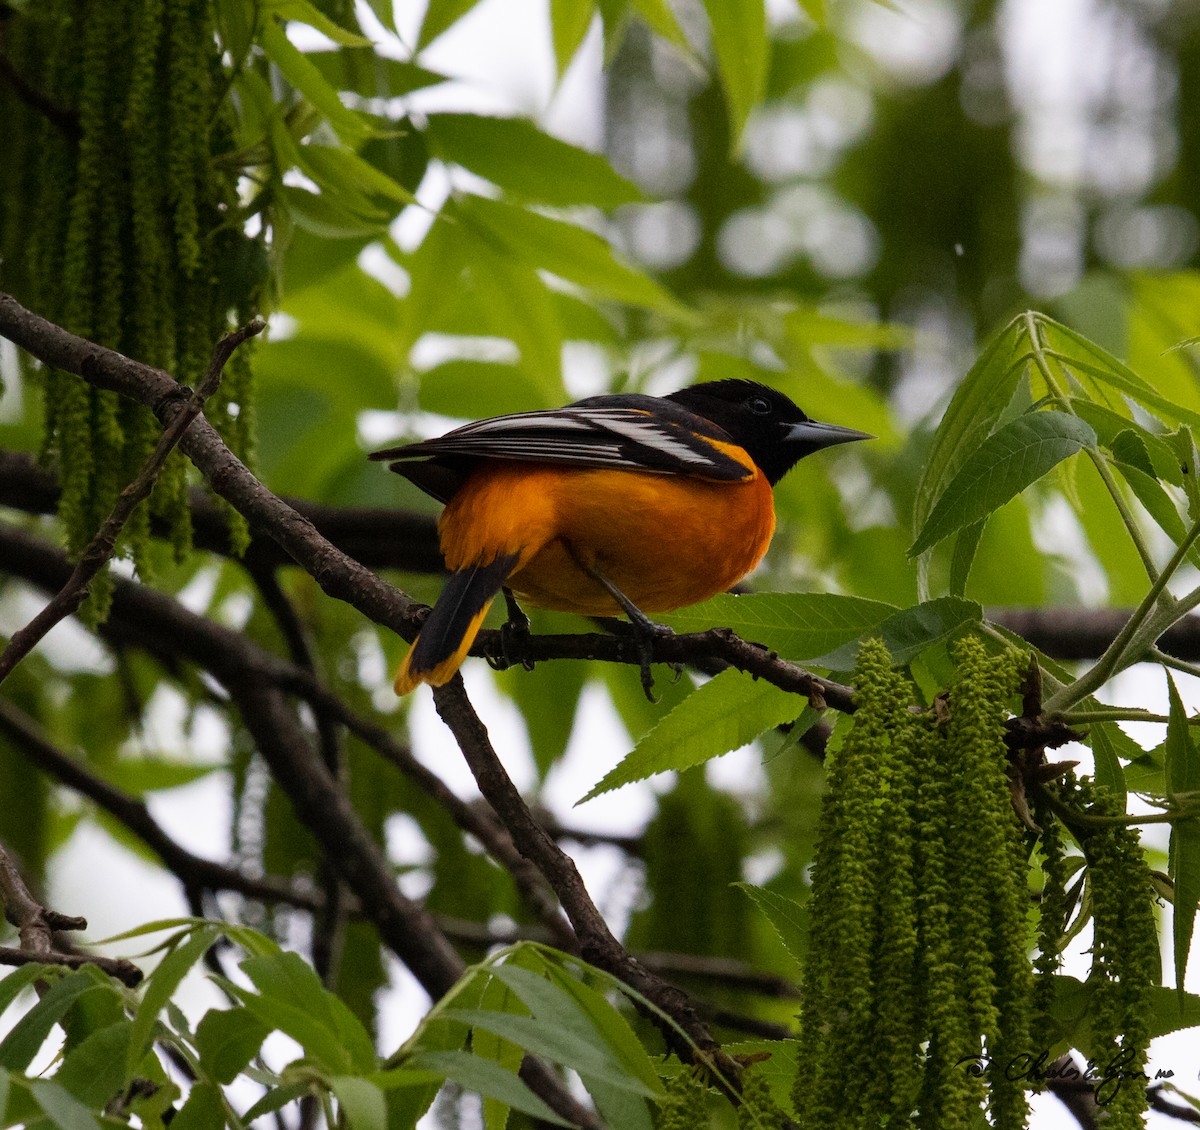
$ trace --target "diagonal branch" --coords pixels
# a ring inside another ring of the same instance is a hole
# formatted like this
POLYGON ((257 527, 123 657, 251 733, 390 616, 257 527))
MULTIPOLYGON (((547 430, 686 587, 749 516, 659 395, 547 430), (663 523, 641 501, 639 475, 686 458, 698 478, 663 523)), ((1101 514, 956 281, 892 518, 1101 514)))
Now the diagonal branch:
POLYGON ((436 709, 455 737, 482 793, 510 832, 520 852, 536 864, 553 887, 577 935, 584 959, 619 978, 671 1018, 687 1039, 682 1042, 674 1027, 664 1026, 664 1036, 679 1056, 693 1062, 699 1056, 718 1070, 720 1079, 735 1086, 741 1072, 701 1021, 687 995, 644 967, 615 937, 589 895, 574 863, 533 817, 496 754, 486 729, 467 697, 461 677, 457 676, 433 692, 436 709))

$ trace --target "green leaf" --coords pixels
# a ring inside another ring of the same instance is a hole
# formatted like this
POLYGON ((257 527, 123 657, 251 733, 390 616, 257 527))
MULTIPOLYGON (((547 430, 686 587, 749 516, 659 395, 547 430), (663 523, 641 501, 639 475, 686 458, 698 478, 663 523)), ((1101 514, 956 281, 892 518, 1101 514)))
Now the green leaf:
POLYGON ((636 11, 650 29, 664 39, 690 54, 690 45, 668 0, 629 0, 629 7, 636 11))
MULTIPOLYGON (((0 1043, 0 1066, 16 1072, 25 1070, 53 1029, 80 996, 95 987, 96 983, 89 971, 79 970, 57 980, 27 1014, 18 1021, 0 1043)), ((20 970, 12 976, 18 976, 25 971, 20 970)))
POLYGON ((772 727, 796 718, 804 708, 804 699, 762 681, 756 681, 730 668, 704 684, 654 726, 625 758, 582 798, 581 803, 626 784, 669 770, 681 771, 741 747, 772 727))
POLYGON ((429 116, 428 133, 431 151, 444 160, 463 166, 515 196, 555 206, 592 205, 607 209, 644 198, 637 187, 614 170, 606 158, 552 137, 525 118, 500 118, 469 114, 441 114, 429 116))
POLYGON ((1098 787, 1106 789, 1116 802, 1121 812, 1126 812, 1127 795, 1125 776, 1118 754, 1118 745, 1122 739, 1129 740, 1115 723, 1100 723, 1090 727, 1091 746, 1095 761, 1095 780, 1098 787))
POLYGON ((563 76, 587 34, 596 10, 595 0, 550 0, 550 11, 554 50, 559 79, 563 76))
POLYGON ((334 22, 307 0, 259 0, 259 6, 265 14, 272 15, 288 20, 293 20, 307 24, 315 28, 330 39, 344 46, 372 47, 371 40, 347 30, 334 22))
MULTIPOLYGON (((369 49, 357 50, 306 51, 306 58, 317 67, 330 85, 341 91, 351 91, 365 98, 396 97, 448 81, 450 77, 422 67, 412 62, 389 58, 369 49)), ((392 0, 387 0, 389 8, 392 0)))
MULTIPOLYGON (((4 1013, 20 994, 24 990, 45 974, 42 967, 36 963, 31 963, 6 972, 3 978, 0 978, 0 1016, 4 1013)), ((60 967, 56 972, 60 975, 62 971, 60 967)))
MULTIPOLYGON (((958 597, 944 597, 922 603, 896 613, 883 622, 871 635, 879 636, 888 648, 897 667, 906 665, 923 652, 936 645, 952 638, 968 625, 983 622, 983 609, 978 603, 958 597)), ((861 640, 856 640, 814 660, 814 664, 833 670, 853 670, 861 640)))
MULTIPOLYGON (((535 1018, 473 1009, 449 1009, 440 1014, 441 1019, 456 1021, 495 1033, 535 1054, 587 1075, 593 1076, 613 1085, 652 1098, 660 1092, 649 1087, 614 1059, 607 1046, 592 1039, 585 1039, 572 1032, 554 1031, 535 1018)), ((415 1057, 409 1066, 417 1066, 416 1060, 423 1061, 423 1057, 415 1057)))
POLYGON ((384 1093, 376 1083, 358 1076, 334 1075, 329 1079, 329 1085, 341 1108, 342 1114, 353 1130, 387 1130, 387 1107, 384 1093))
POLYGON ((167 955, 147 979, 144 995, 133 1020, 126 1066, 126 1076, 130 1078, 148 1049, 159 1013, 171 999, 182 980, 220 936, 221 931, 217 927, 207 925, 198 928, 167 955))
POLYGON ((271 1089, 247 1110, 242 1117, 242 1125, 249 1126, 264 1115, 271 1113, 303 1097, 311 1091, 311 1084, 307 1079, 299 1082, 280 1085, 271 1089))
POLYGON ((726 97, 730 120, 730 133, 736 147, 741 138, 751 111, 761 99, 765 88, 770 56, 765 0, 703 0, 712 30, 712 44, 726 97))
POLYGON ((261 1020, 292 1036, 308 1053, 321 1060, 330 1070, 344 1072, 349 1069, 365 1072, 375 1069, 376 1057, 373 1042, 362 1024, 342 1001, 324 988, 315 972, 297 953, 281 952, 275 956, 249 958, 240 966, 262 995, 261 999, 244 993, 243 1004, 261 1020))
POLYGON ((983 519, 1047 473, 1060 462, 1084 448, 1095 445, 1096 437, 1091 427, 1077 417, 1054 411, 1039 411, 1017 417, 984 440, 966 459, 935 503, 927 521, 908 552, 910 557, 916 556, 956 531, 983 519))
POLYGON ((125 791, 140 796, 150 792, 168 790, 190 784, 226 767, 222 762, 203 763, 185 762, 171 758, 149 756, 120 759, 113 764, 108 774, 113 783, 125 791))
POLYGON ((198 1081, 192 1087, 185 1102, 170 1123, 171 1130, 223 1130, 226 1123, 226 1112, 219 1088, 207 1081, 198 1081))
POLYGON ((545 961, 546 975, 552 978, 562 989, 573 997, 594 1028, 604 1039, 626 1069, 641 1080, 648 1087, 661 1090, 661 1083, 643 1043, 638 1038, 624 1016, 600 993, 553 962, 545 961))
POLYGON ((1167 534, 1177 546, 1186 538, 1187 529, 1174 502, 1156 478, 1144 472, 1139 466, 1116 461, 1113 465, 1132 490, 1135 496, 1158 526, 1167 534))
POLYGON ((806 952, 809 928, 809 910, 806 905, 766 888, 742 882, 734 884, 747 895, 771 922, 785 948, 798 963, 802 963, 806 952))
POLYGON ((417 43, 417 50, 421 51, 473 9, 480 0, 428 0, 417 43))
POLYGON ((494 1062, 460 1051, 441 1051, 418 1054, 407 1061, 406 1067, 416 1070, 432 1071, 481 1096, 494 1098, 514 1109, 551 1124, 569 1127, 570 1123, 558 1116, 515 1075, 494 1062))
POLYGON ((1080 371, 1130 397, 1143 406, 1161 414, 1166 418, 1200 427, 1200 414, 1163 396, 1135 372, 1105 350, 1071 328, 1039 315, 1044 328, 1052 339, 1060 338, 1080 352, 1061 351, 1059 358, 1063 363, 1080 371))
POLYGON ((789 1039, 779 1040, 756 1039, 723 1044, 725 1050, 734 1057, 761 1057, 765 1054, 770 1057, 753 1064, 750 1070, 757 1076, 767 1081, 771 1097, 785 1114, 792 1115, 792 1085, 797 1073, 799 1056, 799 1041, 789 1039))
POLYGON ((965 461, 989 432, 1012 397, 1027 359, 1019 321, 1014 320, 995 338, 978 358, 958 387, 940 422, 924 467, 913 508, 914 532, 924 526, 934 505, 965 461))
MULTIPOLYGON (((526 1054, 519 1046, 491 1033, 476 1028, 471 1035, 471 1050, 475 1055, 493 1062, 515 1075, 518 1071, 526 1054)), ((528 1011, 504 981, 495 977, 489 977, 479 1000, 479 1007, 486 1010, 524 1014, 528 1011)), ((483 1101, 484 1130, 505 1130, 512 1109, 497 1098, 484 1096, 483 1101)))
POLYGON ((959 531, 956 537, 951 560, 949 590, 951 596, 963 596, 970 573, 987 521, 986 519, 970 525, 959 531))
POLYGON ((259 24, 259 41, 263 49, 285 78, 329 123, 343 141, 352 147, 360 144, 376 132, 375 127, 362 115, 342 104, 337 92, 325 79, 318 68, 293 45, 274 17, 267 16, 259 24))
POLYGON ((550 408, 561 402, 548 399, 541 384, 521 369, 507 364, 469 359, 454 359, 435 366, 420 375, 419 400, 423 410, 449 416, 476 419, 539 408, 550 408))
POLYGON ((792 660, 800 661, 824 654, 849 641, 860 639, 898 611, 895 605, 859 597, 822 593, 764 593, 746 595, 722 594, 702 603, 663 617, 664 622, 681 632, 704 631, 716 625, 731 628, 746 640, 759 643, 792 660))
POLYGON ((89 1109, 62 1087, 53 1082, 41 1081, 30 1081, 28 1086, 35 1100, 54 1125, 61 1130, 100 1130, 100 1124, 89 1109))
MULTIPOLYGON (((1173 934, 1176 982, 1179 994, 1184 992, 1186 970, 1197 910, 1200 905, 1200 817, 1172 821, 1169 851, 1169 873, 1174 886, 1173 934)), ((1190 732, 1187 715, 1171 675, 1166 672, 1170 701, 1165 754, 1165 769, 1168 797, 1176 803, 1200 800, 1200 754, 1190 732)))
MULTIPOLYGON (((561 985, 539 973, 509 962, 492 967, 493 976, 508 986, 534 1017, 556 1031, 570 1033, 584 1043, 592 1045, 608 1058, 612 1051, 592 1020, 582 1009, 578 1000, 561 985)), ((648 1078, 642 1077, 643 1084, 652 1087, 657 1086, 657 1080, 652 1071, 648 1078)))
POLYGON ((93 1032, 68 1053, 54 1078, 55 1082, 70 1092, 76 1099, 93 1109, 101 1109, 124 1088, 126 1077, 124 1072, 132 1029, 130 1022, 123 1020, 93 1032))
POLYGON ((201 1019, 196 1029, 195 1042, 202 1064, 218 1083, 230 1084, 256 1054, 271 1029, 245 1008, 236 1007, 228 1009, 211 1009, 201 1019))
POLYGON ((603 297, 656 310, 673 318, 691 320, 691 313, 648 276, 618 259, 607 241, 590 231, 504 202, 473 196, 460 201, 456 213, 463 221, 491 239, 501 254, 513 255, 537 269, 544 269, 603 297))

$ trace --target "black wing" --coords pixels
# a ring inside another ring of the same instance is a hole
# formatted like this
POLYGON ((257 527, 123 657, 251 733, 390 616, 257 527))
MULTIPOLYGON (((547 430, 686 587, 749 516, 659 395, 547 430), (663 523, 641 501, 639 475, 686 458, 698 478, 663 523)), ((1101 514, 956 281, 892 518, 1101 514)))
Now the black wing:
POLYGON ((448 501, 480 459, 520 460, 582 467, 623 469, 648 473, 677 474, 720 481, 741 481, 754 474, 748 467, 715 448, 707 439, 733 442, 723 430, 670 402, 642 396, 621 396, 621 405, 614 405, 615 397, 599 397, 560 409, 506 415, 470 423, 434 439, 372 453, 370 459, 391 461, 389 467, 440 501, 448 501), (648 407, 629 407, 630 402, 648 407))

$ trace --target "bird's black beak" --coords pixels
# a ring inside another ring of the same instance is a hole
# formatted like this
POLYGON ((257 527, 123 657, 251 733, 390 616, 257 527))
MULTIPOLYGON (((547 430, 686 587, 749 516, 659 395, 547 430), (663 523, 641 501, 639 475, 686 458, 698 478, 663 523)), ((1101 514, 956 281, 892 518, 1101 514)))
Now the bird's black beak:
POLYGON ((801 423, 790 425, 785 435, 785 442, 803 445, 810 451, 845 443, 878 438, 872 434, 846 427, 809 420, 801 423))

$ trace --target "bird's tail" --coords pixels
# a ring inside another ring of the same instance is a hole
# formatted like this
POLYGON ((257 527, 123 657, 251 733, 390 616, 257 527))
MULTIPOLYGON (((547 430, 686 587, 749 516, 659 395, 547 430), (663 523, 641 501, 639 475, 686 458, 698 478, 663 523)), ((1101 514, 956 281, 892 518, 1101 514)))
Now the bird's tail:
POLYGON ((488 565, 475 565, 453 572, 420 633, 397 672, 394 685, 397 695, 408 694, 423 682, 439 687, 450 680, 463 662, 495 596, 516 566, 519 554, 500 555, 488 565))

